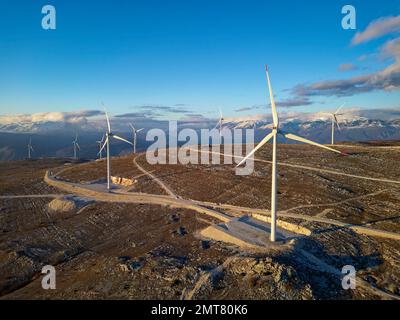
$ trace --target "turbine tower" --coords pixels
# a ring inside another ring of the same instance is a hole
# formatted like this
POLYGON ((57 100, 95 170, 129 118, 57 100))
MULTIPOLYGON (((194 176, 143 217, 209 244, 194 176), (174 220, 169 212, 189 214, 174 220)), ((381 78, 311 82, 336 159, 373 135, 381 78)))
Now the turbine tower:
POLYGON ((99 150, 100 150, 98 154, 99 156, 99 160, 103 159, 102 158, 102 153, 101 149, 102 150, 101 148, 103 144, 104 140, 104 133, 101 139, 101 140, 95 142, 99 145, 99 150))
POLYGON ((137 133, 143 130, 145 128, 137 129, 133 126, 134 125, 130 123, 130 126, 132 130, 133 134, 133 144, 134 154, 136 154, 136 149, 137 137, 137 133))
POLYGON ((330 114, 332 120, 331 131, 331 145, 334 145, 334 139, 335 123, 339 131, 341 130, 337 119, 337 116, 344 115, 342 114, 337 113, 342 109, 345 104, 344 102, 334 113, 329 113, 329 116, 330 114))
POLYGON ((107 146, 107 190, 110 191, 111 170, 110 157, 110 141, 111 137, 115 139, 120 140, 129 144, 133 146, 133 144, 127 140, 112 133, 111 128, 111 127, 108 115, 104 105, 103 105, 106 118, 107 124, 106 138, 104 143, 100 150, 99 154, 101 154, 102 150, 107 146))
POLYGON ((74 139, 72 143, 73 145, 74 155, 74 159, 77 159, 77 150, 80 150, 80 147, 78 143, 78 136, 76 133, 75 141, 74 139))
POLYGON ((294 140, 316 146, 322 148, 341 154, 346 155, 339 151, 323 145, 317 143, 289 133, 284 132, 279 129, 279 120, 276 107, 272 90, 268 68, 266 65, 265 67, 268 84, 271 108, 272 109, 273 127, 272 132, 265 137, 238 165, 239 166, 245 162, 249 158, 258 150, 272 138, 273 140, 273 148, 272 171, 271 203, 271 233, 270 238, 272 242, 276 241, 277 199, 277 136, 278 134, 288 139, 294 140))
POLYGON ((31 152, 34 152, 34 150, 32 146, 31 138, 30 137, 29 142, 27 146, 28 150, 28 159, 31 159, 31 152))

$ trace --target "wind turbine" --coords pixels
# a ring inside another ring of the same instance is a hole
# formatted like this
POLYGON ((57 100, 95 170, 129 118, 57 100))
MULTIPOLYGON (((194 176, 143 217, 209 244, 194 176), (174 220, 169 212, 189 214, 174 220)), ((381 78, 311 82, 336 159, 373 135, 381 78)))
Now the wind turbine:
POLYGON ((31 152, 34 152, 34 150, 32 146, 31 138, 30 137, 29 142, 27 146, 28 150, 28 159, 31 159, 31 152))
POLYGON ((135 155, 136 153, 136 147, 137 137, 137 133, 143 130, 145 128, 137 129, 133 126, 134 125, 130 123, 130 127, 132 128, 133 136, 133 145, 135 155))
POLYGON ((341 130, 341 129, 338 122, 337 117, 337 116, 344 115, 342 114, 337 113, 342 109, 345 104, 344 102, 334 113, 329 113, 329 114, 332 118, 331 135, 331 145, 334 145, 334 138, 335 124, 336 124, 339 131, 341 130))
POLYGON ((272 138, 273 140, 273 148, 272 171, 271 205, 271 236, 270 238, 272 242, 276 242, 276 227, 277 199, 277 136, 278 134, 288 139, 294 140, 312 145, 332 151, 340 154, 344 154, 342 152, 306 139, 289 133, 284 132, 279 129, 279 120, 276 107, 272 90, 268 68, 266 65, 265 67, 268 84, 271 105, 273 121, 273 127, 272 132, 265 137, 238 165, 239 166, 245 162, 249 158, 258 150, 272 138))
POLYGON ((72 145, 73 143, 74 155, 74 159, 77 159, 77 150, 80 150, 80 147, 78 143, 78 136, 77 133, 74 141, 73 139, 72 145))
POLYGON ((224 119, 223 116, 222 111, 219 107, 219 111, 220 117, 217 124, 215 128, 216 129, 218 128, 219 130, 219 134, 221 139, 221 132, 223 128, 223 123, 224 119))
POLYGON ((112 133, 111 131, 111 127, 108 115, 104 105, 103 105, 106 118, 107 124, 106 138, 104 143, 100 150, 99 154, 101 153, 103 149, 107 146, 107 190, 110 191, 111 170, 110 159, 110 139, 111 137, 115 139, 120 140, 129 144, 133 146, 133 144, 127 140, 112 133))
POLYGON ((99 156, 100 161, 102 158, 102 154, 101 150, 102 150, 101 148, 103 144, 104 138, 104 133, 101 139, 101 140, 95 142, 99 144, 99 150, 100 150, 98 154, 99 156))

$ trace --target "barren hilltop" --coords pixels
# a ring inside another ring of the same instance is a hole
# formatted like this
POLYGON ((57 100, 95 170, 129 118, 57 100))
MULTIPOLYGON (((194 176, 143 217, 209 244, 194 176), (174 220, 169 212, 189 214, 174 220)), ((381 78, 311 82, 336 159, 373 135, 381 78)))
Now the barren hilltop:
POLYGON ((302 145, 279 145, 278 199, 279 203, 278 224, 284 238, 276 245, 266 245, 259 233, 264 229, 267 235, 270 200, 270 146, 257 153, 254 174, 245 177, 235 176, 234 165, 148 165, 144 154, 112 158, 113 189, 111 193, 104 192, 105 160, 79 163, 65 159, 48 159, 0 163, 0 294, 3 299, 252 299, 398 299, 400 295, 400 171, 397 166, 400 161, 400 149, 394 142, 383 145, 371 144, 348 144, 337 147, 350 154, 347 158, 302 145), (57 273, 57 290, 43 290, 41 286, 41 268, 49 264, 55 266, 57 273), (343 290, 341 269, 347 265, 353 265, 357 272, 356 290, 343 290))

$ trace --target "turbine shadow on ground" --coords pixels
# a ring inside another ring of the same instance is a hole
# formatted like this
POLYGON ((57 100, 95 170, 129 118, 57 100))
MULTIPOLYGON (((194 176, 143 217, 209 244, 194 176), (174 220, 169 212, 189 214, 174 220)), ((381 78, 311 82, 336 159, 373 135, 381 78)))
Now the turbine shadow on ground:
POLYGON ((354 255, 343 255, 329 254, 326 248, 322 244, 311 237, 302 237, 295 245, 292 252, 284 253, 276 259, 285 264, 290 265, 296 270, 301 280, 305 281, 310 284, 313 292, 313 296, 317 299, 347 299, 351 298, 351 290, 347 290, 343 289, 342 284, 343 275, 341 271, 344 266, 349 265, 353 266, 358 274, 366 270, 377 268, 383 264, 383 259, 380 253, 377 252, 365 255, 359 254, 361 248, 359 243, 353 243, 358 253, 354 255), (327 283, 327 278, 330 281, 327 283))

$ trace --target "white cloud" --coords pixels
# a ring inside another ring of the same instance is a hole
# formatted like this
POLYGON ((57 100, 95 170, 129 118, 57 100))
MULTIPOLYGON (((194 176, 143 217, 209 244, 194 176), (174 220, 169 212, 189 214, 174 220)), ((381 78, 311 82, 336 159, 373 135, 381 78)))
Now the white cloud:
POLYGON ((357 32, 355 36, 353 37, 352 41, 352 45, 356 45, 367 42, 374 39, 393 33, 400 32, 400 16, 391 16, 387 17, 383 17, 378 19, 371 22, 363 32, 357 32))
POLYGON ((0 115, 0 130, 7 132, 43 132, 48 131, 71 130, 77 130, 81 128, 85 130, 94 130, 97 126, 97 128, 101 127, 102 123, 96 123, 96 118, 98 120, 98 116, 102 116, 104 112, 97 110, 81 110, 83 111, 69 112, 50 112, 29 114, 9 115, 0 115))
POLYGON ((306 97, 313 96, 351 96, 356 94, 380 90, 387 91, 400 90, 400 37, 392 40, 387 41, 383 47, 379 51, 381 57, 391 60, 393 62, 389 66, 377 72, 354 77, 346 79, 334 80, 327 80, 314 83, 307 85, 302 84, 297 86, 293 89, 293 93, 298 96, 302 96, 306 97))
POLYGON ((81 110, 83 111, 71 112, 54 112, 36 113, 30 114, 8 115, 4 115, 0 116, 0 124, 20 123, 24 123, 28 122, 33 123, 56 122, 74 123, 78 123, 87 122, 87 119, 95 116, 102 115, 104 112, 97 110, 81 110))

